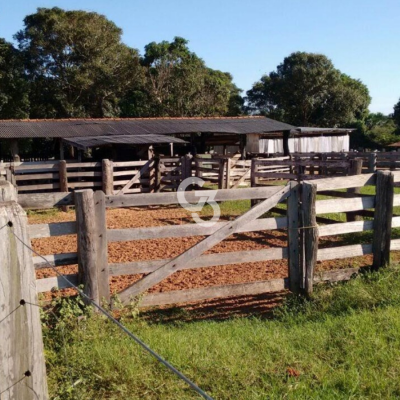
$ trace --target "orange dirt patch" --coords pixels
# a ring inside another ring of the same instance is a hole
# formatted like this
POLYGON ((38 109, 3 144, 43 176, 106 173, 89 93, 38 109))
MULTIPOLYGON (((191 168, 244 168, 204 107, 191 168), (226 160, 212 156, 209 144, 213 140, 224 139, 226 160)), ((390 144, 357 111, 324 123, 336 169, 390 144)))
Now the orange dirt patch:
MULTIPOLYGON (((282 278, 287 276, 287 261, 283 260, 249 263, 241 263, 239 258, 237 264, 185 270, 176 272, 154 287, 149 291, 156 292, 230 284, 282 278)), ((155 239, 113 243, 108 244, 109 263, 122 263, 136 261, 161 259, 175 257, 199 242, 204 237, 196 236, 195 237, 155 239)), ((114 209, 107 211, 107 225, 109 229, 143 227, 185 224, 192 222, 189 213, 182 208, 170 207, 165 208, 153 207, 145 210, 137 208, 114 209)), ((255 232, 235 234, 214 247, 208 253, 218 253, 249 250, 255 250, 286 246, 286 231, 275 231, 255 232)), ((69 236, 54 237, 32 240, 33 249, 42 255, 57 254, 77 251, 76 238, 74 234, 69 236)), ((371 256, 318 262, 317 271, 370 265, 372 260, 371 256)), ((76 218, 73 211, 48 216, 37 214, 28 216, 30 224, 66 221, 72 221, 76 218)), ((110 276, 110 285, 112 294, 121 291, 139 279, 143 275, 110 276)), ((55 272, 50 268, 37 270, 37 279, 55 276, 55 272)), ((330 247, 339 245, 334 238, 323 238, 320 242, 320 247, 330 247)), ((60 273, 71 274, 77 272, 77 265, 59 267, 60 273)), ((67 293, 73 293, 70 289, 61 291, 67 293)))

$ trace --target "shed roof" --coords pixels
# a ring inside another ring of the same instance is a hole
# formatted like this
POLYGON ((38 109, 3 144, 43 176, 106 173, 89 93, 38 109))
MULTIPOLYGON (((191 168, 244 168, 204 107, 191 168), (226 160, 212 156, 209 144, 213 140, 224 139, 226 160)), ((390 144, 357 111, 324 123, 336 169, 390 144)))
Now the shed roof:
POLYGON ((297 127, 291 133, 308 134, 338 134, 351 133, 351 132, 356 130, 357 129, 349 128, 330 128, 310 127, 297 127))
POLYGON ((84 150, 88 148, 104 146, 112 144, 157 144, 174 143, 183 144, 188 142, 181 139, 165 135, 147 134, 149 135, 117 135, 99 136, 79 137, 75 137, 62 140, 71 145, 84 150))
POLYGON ((87 136, 120 135, 170 134, 203 132, 243 134, 277 132, 294 129, 294 126, 261 116, 248 116, 244 117, 218 117, 196 118, 135 118, 91 119, 28 120, 0 120, 0 138, 66 138, 87 136))

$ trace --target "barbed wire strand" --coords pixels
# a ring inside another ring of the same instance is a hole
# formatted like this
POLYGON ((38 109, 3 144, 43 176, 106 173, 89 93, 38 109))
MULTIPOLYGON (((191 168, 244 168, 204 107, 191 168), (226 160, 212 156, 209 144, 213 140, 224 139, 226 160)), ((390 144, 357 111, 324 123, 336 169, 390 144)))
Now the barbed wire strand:
POLYGON ((1 392, 0 391, 0 396, 1 396, 8 391, 18 384, 22 382, 27 376, 26 374, 17 381, 11 385, 1 392))
POLYGON ((101 312, 111 321, 115 324, 132 339, 155 358, 168 369, 180 378, 202 397, 208 400, 214 400, 212 398, 193 382, 166 360, 153 350, 144 342, 138 337, 130 331, 101 306, 88 296, 61 273, 43 256, 34 250, 31 246, 27 244, 17 235, 15 233, 11 225, 10 227, 11 231, 17 240, 36 255, 44 260, 49 267, 54 270, 56 274, 77 291, 79 295, 90 302, 92 306, 93 306, 101 312))

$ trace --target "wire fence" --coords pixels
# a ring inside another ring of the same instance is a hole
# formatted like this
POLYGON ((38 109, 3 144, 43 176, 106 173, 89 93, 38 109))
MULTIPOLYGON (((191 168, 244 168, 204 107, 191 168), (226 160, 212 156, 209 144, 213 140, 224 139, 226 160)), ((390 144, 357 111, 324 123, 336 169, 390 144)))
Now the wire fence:
MULTIPOLYGON (((93 307, 99 311, 124 332, 128 336, 169 370, 181 379, 203 398, 209 400, 213 400, 213 398, 204 391, 196 384, 166 360, 153 350, 136 335, 110 314, 107 310, 84 293, 80 288, 75 285, 64 275, 58 271, 56 267, 51 264, 48 260, 32 248, 30 244, 25 243, 14 231, 12 224, 8 223, 1 227, 0 230, 1 230, 8 226, 11 232, 17 240, 34 254, 43 259, 46 264, 63 280, 74 289, 75 289, 81 298, 90 303, 93 307)), ((21 298, 19 305, 16 308, 0 321, 1 323, 22 307, 29 305, 43 308, 41 305, 28 302, 21 298)), ((23 376, 4 391, 6 391, 23 381, 28 376, 30 376, 30 372, 28 368, 23 376)), ((72 374, 70 373, 71 383, 72 381, 72 374)), ((68 371, 70 366, 67 365, 68 371)), ((53 315, 57 318, 54 312, 53 315)), ((66 354, 66 361, 68 358, 66 354)))

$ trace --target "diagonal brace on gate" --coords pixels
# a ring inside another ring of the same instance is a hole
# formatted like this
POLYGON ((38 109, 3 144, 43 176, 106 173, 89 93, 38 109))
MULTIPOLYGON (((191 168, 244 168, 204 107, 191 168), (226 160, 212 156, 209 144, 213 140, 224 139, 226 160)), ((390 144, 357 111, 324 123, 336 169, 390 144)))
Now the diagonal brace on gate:
POLYGON ((134 176, 134 177, 127 182, 124 187, 117 192, 117 195, 124 194, 127 190, 131 188, 133 184, 140 182, 141 177, 149 170, 151 163, 153 163, 153 159, 150 159, 134 176))
POLYGON ((256 219, 268 211, 277 204, 287 198, 290 194, 290 185, 283 187, 278 187, 275 193, 269 198, 264 200, 236 219, 226 224, 221 228, 186 251, 165 264, 153 272, 136 282, 131 286, 119 293, 119 298, 124 303, 129 303, 131 299, 139 295, 148 289, 157 284, 170 275, 180 270, 184 265, 200 256, 207 251, 220 242, 236 232, 240 227, 256 219))

